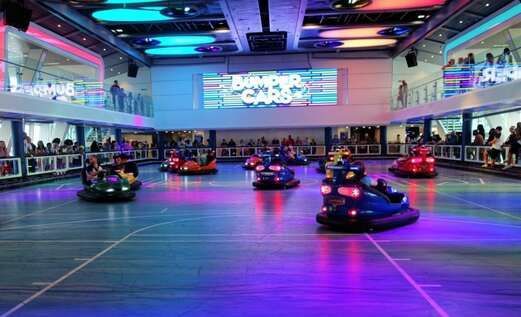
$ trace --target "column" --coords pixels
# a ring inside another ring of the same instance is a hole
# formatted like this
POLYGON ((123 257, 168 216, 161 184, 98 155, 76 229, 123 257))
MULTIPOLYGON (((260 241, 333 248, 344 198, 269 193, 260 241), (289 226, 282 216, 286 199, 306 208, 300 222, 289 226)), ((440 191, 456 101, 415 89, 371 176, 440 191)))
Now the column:
POLYGON ((213 149, 211 150, 216 151, 217 143, 217 139, 216 130, 209 130, 209 146, 213 149))
POLYGON ((325 128, 324 129, 324 144, 326 148, 326 154, 331 150, 332 144, 332 129, 331 127, 327 127, 325 128))
POLYGON ((387 155, 387 127, 385 126, 380 126, 380 137, 381 151, 381 155, 387 155))
POLYGON ((430 118, 424 120, 424 126, 423 137, 424 135, 423 142, 424 144, 430 142, 432 139, 432 119, 430 118))
POLYGON ((463 161, 465 161, 466 152, 465 151, 465 146, 470 145, 472 142, 472 117, 473 117, 472 113, 464 113, 462 116, 462 131, 461 154, 462 152, 461 159, 463 161))
POLYGON ((24 138, 25 135, 24 130, 24 120, 17 121, 13 120, 11 124, 12 126, 12 134, 13 142, 14 156, 20 158, 21 162, 21 166, 20 166, 23 178, 27 176, 27 166, 25 157, 24 138))

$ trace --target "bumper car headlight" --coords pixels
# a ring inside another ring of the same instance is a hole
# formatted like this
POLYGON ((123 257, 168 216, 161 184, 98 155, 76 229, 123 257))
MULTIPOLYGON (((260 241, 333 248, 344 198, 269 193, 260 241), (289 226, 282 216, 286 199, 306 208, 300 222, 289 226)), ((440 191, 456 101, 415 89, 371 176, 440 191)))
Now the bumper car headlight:
POLYGON ((124 191, 128 191, 129 189, 129 187, 125 186, 123 186, 121 190, 124 191))
POLYGON ((115 189, 113 188, 110 188, 106 189, 107 194, 108 193, 111 193, 115 191, 115 189))

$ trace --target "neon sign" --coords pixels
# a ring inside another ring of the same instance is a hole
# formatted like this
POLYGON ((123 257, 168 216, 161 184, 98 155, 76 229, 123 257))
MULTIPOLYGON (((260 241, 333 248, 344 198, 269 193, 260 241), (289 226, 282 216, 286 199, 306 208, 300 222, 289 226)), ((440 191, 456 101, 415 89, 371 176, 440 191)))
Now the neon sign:
POLYGON ((496 65, 494 66, 489 66, 480 71, 477 77, 476 85, 481 87, 486 86, 495 85, 519 79, 521 78, 521 72, 520 68, 516 65, 496 65))
POLYGON ((103 107, 104 103, 103 99, 104 95, 103 84, 99 82, 92 82, 76 81, 74 82, 54 82, 30 84, 24 83, 16 84, 9 86, 9 91, 13 93, 35 96, 36 97, 62 101, 86 106, 103 107))
POLYGON ((68 101, 71 97, 75 96, 75 88, 73 82, 69 82, 67 83, 56 83, 54 84, 50 83, 46 84, 26 85, 19 85, 12 87, 12 92, 35 96, 43 98, 47 98, 68 101))
POLYGON ((204 109, 227 108, 262 107, 297 106, 324 105, 337 105, 337 69, 311 69, 308 70, 268 71, 262 72, 252 72, 236 74, 218 73, 211 73, 203 74, 204 104, 204 109))

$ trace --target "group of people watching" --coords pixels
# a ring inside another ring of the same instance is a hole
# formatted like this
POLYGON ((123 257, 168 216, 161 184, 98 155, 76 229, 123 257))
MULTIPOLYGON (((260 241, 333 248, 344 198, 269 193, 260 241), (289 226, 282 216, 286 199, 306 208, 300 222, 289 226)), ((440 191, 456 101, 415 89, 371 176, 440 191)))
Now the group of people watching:
POLYGON ((24 135, 24 150, 25 156, 30 157, 40 156, 55 155, 74 154, 83 153, 83 147, 79 143, 74 141, 70 139, 63 140, 63 141, 59 138, 55 138, 50 142, 44 143, 42 140, 38 141, 36 145, 32 142, 32 140, 28 135, 24 135))
POLYGON ((104 152, 120 151, 141 150, 146 150, 150 148, 150 146, 147 141, 131 141, 123 140, 119 143, 115 140, 110 137, 103 142, 99 142, 95 140, 91 142, 89 149, 91 153, 104 152))
MULTIPOLYGON (((485 54, 485 59, 484 64, 485 66, 500 65, 510 65, 514 63, 513 55, 508 47, 504 48, 503 52, 495 59, 494 55, 490 52, 485 54)), ((459 57, 457 60, 453 58, 449 60, 447 64, 442 67, 442 69, 446 69, 448 67, 466 65, 475 65, 476 63, 474 53, 470 53, 465 57, 459 57)))
POLYGON ((132 113, 143 115, 150 115, 149 108, 145 105, 145 101, 143 96, 139 93, 134 96, 132 92, 126 92, 124 88, 120 87, 119 82, 115 79, 110 89, 110 95, 112 104, 115 111, 123 112, 132 113))
POLYGON ((488 168, 486 167, 494 166, 496 162, 501 160, 504 147, 509 147, 508 155, 504 170, 508 169, 514 166, 517 162, 521 153, 521 122, 518 122, 516 126, 511 126, 509 129, 509 135, 505 142, 502 136, 502 127, 500 126, 490 129, 488 136, 485 142, 485 131, 482 125, 478 125, 478 128, 473 132, 474 136, 473 145, 482 146, 489 146, 488 150, 484 152, 484 163, 482 167, 488 168))
POLYGON ((265 147, 272 146, 270 147, 287 146, 316 146, 317 144, 316 139, 307 137, 301 139, 298 135, 294 140, 293 135, 288 135, 287 137, 283 137, 282 140, 276 137, 271 140, 271 142, 267 140, 264 136, 256 140, 250 139, 247 141, 241 138, 237 144, 233 138, 228 141, 225 139, 223 139, 220 145, 223 148, 230 147, 228 148, 243 147, 265 147))

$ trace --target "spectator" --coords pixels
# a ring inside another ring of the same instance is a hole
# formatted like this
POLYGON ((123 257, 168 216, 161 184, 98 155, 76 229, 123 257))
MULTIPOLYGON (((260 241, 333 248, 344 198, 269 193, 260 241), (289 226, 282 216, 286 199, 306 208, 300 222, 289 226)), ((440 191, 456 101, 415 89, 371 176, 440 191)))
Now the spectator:
POLYGON ((97 142, 98 141, 93 141, 91 144, 90 148, 90 152, 100 152, 100 148, 97 142))
POLYGON ((484 127, 482 124, 478 124, 477 129, 478 133, 481 134, 481 135, 484 140, 485 136, 485 132, 484 127))
POLYGON ((496 162, 501 159, 501 151, 502 147, 501 136, 501 127, 497 127, 496 129, 492 129, 489 134, 489 141, 487 143, 488 146, 490 146, 490 149, 484 153, 484 163, 482 167, 486 168, 490 166, 494 166, 496 162), (489 161, 490 158, 490 163, 489 161))
POLYGON ((287 144, 288 145, 294 146, 295 144, 295 142, 293 138, 292 139, 292 135, 288 135, 287 144))
POLYGON ((1 140, 0 141, 0 158, 5 158, 9 157, 9 152, 6 145, 5 141, 1 140))
POLYGON ((38 140, 37 145, 35 152, 35 155, 38 156, 43 156, 48 154, 47 151, 47 149, 43 142, 44 141, 39 141, 38 140))
POLYGON ((469 53, 467 57, 468 61, 469 66, 470 65, 474 65, 475 63, 475 58, 473 53, 469 53))
POLYGON ((444 70, 449 67, 451 67, 455 65, 455 59, 450 59, 447 64, 442 67, 442 70, 444 70))
POLYGON ((480 134, 478 130, 474 130, 473 133, 474 139, 472 143, 472 145, 479 146, 483 146, 484 144, 484 140, 483 135, 480 134))
POLYGON ((485 62, 486 66, 493 66, 494 64, 494 58, 493 54, 489 52, 489 53, 486 54, 486 60, 485 62))
POLYGON ((34 156, 35 154, 36 147, 32 142, 31 138, 29 136, 25 135, 24 140, 24 151, 27 157, 28 156, 34 156))
POLYGON ((509 48, 507 47, 506 49, 505 47, 502 54, 498 56, 497 63, 499 65, 507 65, 505 64, 512 65, 513 63, 513 58, 509 48))
POLYGON ((504 170, 508 169, 514 166, 517 162, 519 158, 519 154, 521 147, 521 121, 515 126, 510 126, 510 134, 508 140, 503 144, 510 147, 508 154, 507 163, 503 169, 504 170), (514 159, 515 156, 515 161, 514 159))
POLYGON ((114 105, 114 110, 118 109, 117 104, 119 94, 121 89, 117 80, 114 80, 113 84, 110 88, 110 92, 112 97, 113 107, 114 105))

